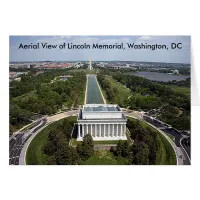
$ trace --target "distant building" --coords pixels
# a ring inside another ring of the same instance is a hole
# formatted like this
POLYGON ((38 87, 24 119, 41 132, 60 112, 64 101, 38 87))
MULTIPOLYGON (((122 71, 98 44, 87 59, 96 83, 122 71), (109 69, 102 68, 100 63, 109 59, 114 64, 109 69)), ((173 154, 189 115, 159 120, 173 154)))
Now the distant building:
POLYGON ((179 74, 179 72, 176 68, 176 70, 173 70, 173 74, 179 74))
POLYGON ((87 134, 91 134, 93 140, 123 140, 127 140, 126 133, 126 122, 127 120, 125 116, 122 112, 118 105, 108 104, 87 104, 85 105, 84 105, 78 116, 78 132, 77 141, 82 141, 84 136, 87 134))
POLYGON ((14 64, 10 64, 9 67, 14 68, 30 68, 30 64, 25 64, 27 63, 23 64, 25 63, 18 63, 14 64))
POLYGON ((9 72, 9 80, 10 82, 14 80, 17 81, 21 81, 21 77, 20 76, 24 74, 28 74, 28 72, 9 72))
POLYGON ((38 66, 38 68, 43 69, 63 69, 72 67, 72 64, 70 63, 59 64, 53 63, 55 64, 47 64, 38 66))
POLYGON ((16 78, 17 76, 17 72, 9 72, 9 78, 16 78))

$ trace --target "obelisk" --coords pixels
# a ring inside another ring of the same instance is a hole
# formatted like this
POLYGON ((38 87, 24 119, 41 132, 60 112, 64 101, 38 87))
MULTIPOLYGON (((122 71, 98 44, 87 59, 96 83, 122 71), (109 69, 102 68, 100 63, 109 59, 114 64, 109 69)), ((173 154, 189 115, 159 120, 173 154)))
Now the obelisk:
POLYGON ((90 51, 90 62, 89 69, 92 70, 92 58, 91 49, 90 51))

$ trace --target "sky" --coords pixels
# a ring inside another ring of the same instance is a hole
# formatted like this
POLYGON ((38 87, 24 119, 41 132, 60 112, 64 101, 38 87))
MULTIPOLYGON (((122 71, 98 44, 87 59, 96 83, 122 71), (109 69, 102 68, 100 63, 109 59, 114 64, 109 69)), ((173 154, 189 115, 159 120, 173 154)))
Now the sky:
POLYGON ((101 44, 107 44, 111 45, 116 43, 119 44, 123 43, 125 47, 125 50, 113 49, 110 50, 94 49, 91 50, 92 57, 92 61, 129 61, 152 62, 181 63, 190 63, 190 36, 147 36, 149 35, 139 36, 83 36, 10 36, 9 41, 10 48, 9 49, 9 62, 24 61, 43 61, 47 60, 56 61, 88 61, 90 58, 90 49, 78 49, 74 50, 64 49, 39 49, 19 49, 19 44, 27 45, 41 43, 46 43, 54 45, 59 45, 65 43, 72 43, 77 45, 86 43, 91 45, 96 43, 101 44), (169 48, 169 50, 158 49, 153 51, 149 49, 127 49, 127 43, 144 44, 159 44, 171 46, 171 43, 182 43, 182 49, 173 49, 169 48))

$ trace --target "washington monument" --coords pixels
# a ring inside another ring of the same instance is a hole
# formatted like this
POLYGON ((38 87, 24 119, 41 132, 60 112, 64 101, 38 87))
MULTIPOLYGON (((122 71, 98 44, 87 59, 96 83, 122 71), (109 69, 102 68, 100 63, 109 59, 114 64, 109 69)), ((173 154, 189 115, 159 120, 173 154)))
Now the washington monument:
POLYGON ((90 51, 90 57, 89 70, 92 70, 92 58, 91 49, 90 51))

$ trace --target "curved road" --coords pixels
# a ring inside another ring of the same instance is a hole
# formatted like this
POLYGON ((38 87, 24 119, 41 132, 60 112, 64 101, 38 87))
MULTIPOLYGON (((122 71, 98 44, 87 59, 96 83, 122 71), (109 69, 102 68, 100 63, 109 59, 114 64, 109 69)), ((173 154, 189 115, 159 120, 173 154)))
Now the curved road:
POLYGON ((29 130, 18 132, 14 135, 10 137, 9 142, 9 164, 12 165, 18 165, 20 161, 20 156, 23 149, 30 137, 31 139, 32 135, 34 135, 35 132, 45 125, 47 120, 44 118, 37 120, 33 128, 29 130))
POLYGON ((70 111, 61 113, 51 116, 47 117, 46 119, 46 123, 40 126, 35 127, 34 130, 34 131, 30 137, 31 138, 28 138, 24 144, 19 157, 19 165, 26 165, 26 153, 29 145, 34 137, 44 128, 50 124, 54 122, 64 118, 67 117, 71 116, 76 115, 78 114, 78 110, 72 110, 74 111, 70 111))
MULTIPOLYGON (((181 141, 184 137, 182 134, 173 128, 171 126, 170 128, 166 126, 163 124, 157 122, 151 117, 147 115, 142 115, 141 113, 140 118, 140 119, 145 121, 147 123, 155 128, 160 132, 166 137, 173 147, 176 153, 176 155, 178 159, 178 165, 190 165, 191 163, 190 158, 188 154, 185 149, 181 143, 181 141), (173 136, 175 140, 173 141, 169 138, 169 134, 173 136)), ((132 113, 128 113, 128 114, 133 116, 133 114, 132 113)))

